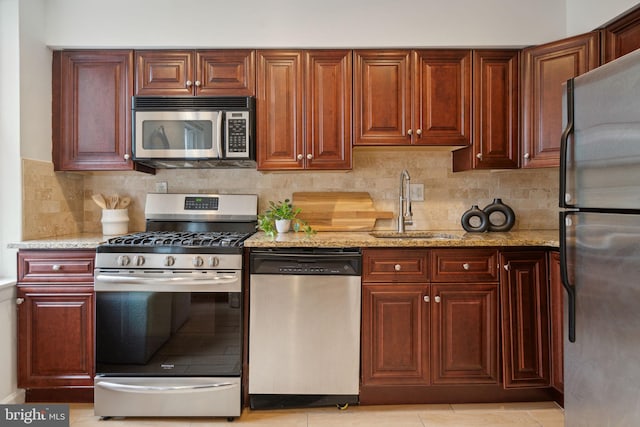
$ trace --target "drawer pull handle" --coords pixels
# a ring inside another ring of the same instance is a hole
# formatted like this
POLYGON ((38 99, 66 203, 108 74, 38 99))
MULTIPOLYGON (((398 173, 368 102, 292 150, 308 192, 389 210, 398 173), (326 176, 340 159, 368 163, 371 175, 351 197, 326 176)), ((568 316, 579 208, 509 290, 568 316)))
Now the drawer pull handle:
POLYGON ((397 271, 400 271, 401 269, 401 265, 399 264, 395 264, 394 268, 396 272, 397 271))
POLYGON ((424 302, 429 303, 430 301, 430 297, 427 295, 426 294, 423 298, 424 302))
POLYGON ((61 265, 57 264, 54 264, 52 267, 53 272, 54 271, 58 271, 62 269, 61 265))
POLYGON ((469 263, 463 263, 462 268, 463 266, 463 269, 468 271, 470 268, 470 267, 469 263))

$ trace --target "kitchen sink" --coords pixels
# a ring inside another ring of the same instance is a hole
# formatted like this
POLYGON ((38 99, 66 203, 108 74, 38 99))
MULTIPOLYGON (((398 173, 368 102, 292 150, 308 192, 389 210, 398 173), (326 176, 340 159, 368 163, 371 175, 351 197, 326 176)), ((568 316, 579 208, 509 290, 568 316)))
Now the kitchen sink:
POLYGON ((427 231, 415 231, 406 231, 402 232, 394 231, 376 231, 370 232, 370 235, 377 238, 411 239, 426 239, 449 240, 458 240, 462 238, 457 235, 446 233, 435 232, 427 231))

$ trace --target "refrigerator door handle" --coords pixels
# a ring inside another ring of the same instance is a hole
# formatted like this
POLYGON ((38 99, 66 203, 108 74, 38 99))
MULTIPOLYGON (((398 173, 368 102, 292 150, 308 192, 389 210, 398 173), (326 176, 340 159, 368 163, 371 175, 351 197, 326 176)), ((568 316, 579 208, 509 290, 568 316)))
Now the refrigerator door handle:
POLYGON ((570 342, 575 342, 576 318, 575 306, 576 304, 575 285, 570 282, 567 265, 567 240, 566 238, 567 226, 566 222, 570 215, 574 214, 575 212, 562 211, 564 212, 560 212, 559 224, 560 246, 559 252, 560 258, 560 268, 562 283, 568 295, 568 338, 570 342))
POLYGON ((566 81, 566 92, 567 124, 561 136, 560 157, 560 163, 559 204, 561 208, 573 207, 573 205, 568 203, 566 195, 567 185, 566 181, 567 167, 567 157, 569 141, 569 137, 573 134, 574 128, 574 80, 573 78, 566 81))

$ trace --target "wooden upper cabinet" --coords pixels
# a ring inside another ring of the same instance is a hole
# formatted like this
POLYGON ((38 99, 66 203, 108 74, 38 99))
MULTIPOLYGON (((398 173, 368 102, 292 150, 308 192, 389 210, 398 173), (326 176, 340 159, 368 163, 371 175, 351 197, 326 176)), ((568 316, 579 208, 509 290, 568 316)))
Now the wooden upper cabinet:
POLYGON ((265 50, 258 52, 257 67, 257 156, 258 170, 342 169, 351 169, 351 101, 352 79, 351 50, 321 50, 299 51, 265 50))
POLYGON ((593 32, 526 49, 523 52, 523 93, 522 118, 523 128, 522 139, 523 167, 557 167, 559 163, 560 138, 563 130, 562 115, 562 84, 568 80, 591 70, 599 66, 599 32, 593 32))
POLYGON ((471 66, 471 52, 467 50, 359 50, 354 52, 354 102, 355 128, 354 145, 466 145, 470 144, 471 66))
POLYGON ((411 132, 414 144, 433 145, 469 145, 471 140, 471 50, 420 50, 413 52, 413 118, 411 132))
POLYGON ((411 73, 410 62, 411 52, 407 50, 391 51, 364 50, 354 52, 354 112, 355 126, 354 145, 406 145, 411 144, 411 139, 408 135, 408 131, 411 125, 411 73))
POLYGON ((453 155, 453 172, 474 169, 509 169, 518 167, 519 153, 519 104, 520 100, 519 75, 520 54, 518 50, 475 50, 473 54, 473 141, 471 146, 455 151, 453 155))
POLYGON ((635 50, 640 48, 640 7, 636 7, 632 11, 628 13, 606 26, 603 31, 604 61, 609 62, 635 50))
POLYGON ((141 50, 135 52, 136 72, 136 95, 144 95, 185 96, 192 95, 215 96, 255 96, 255 50, 141 50))
POLYGON ((70 50, 68 51, 54 51, 53 56, 52 137, 54 170, 60 171, 103 170, 132 170, 134 166, 131 160, 131 97, 133 93, 133 64, 134 56, 132 50, 70 50))

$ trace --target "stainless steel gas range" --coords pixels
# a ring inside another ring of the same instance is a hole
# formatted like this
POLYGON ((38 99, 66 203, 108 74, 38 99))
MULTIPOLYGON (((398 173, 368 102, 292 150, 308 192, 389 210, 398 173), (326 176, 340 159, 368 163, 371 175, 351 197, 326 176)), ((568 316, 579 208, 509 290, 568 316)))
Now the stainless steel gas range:
POLYGON ((145 208, 146 231, 113 238, 97 248, 95 276, 96 306, 96 370, 94 398, 95 414, 102 417, 127 416, 222 416, 230 418, 241 415, 242 322, 243 241, 255 232, 257 221, 257 195, 179 194, 148 194, 145 208))

